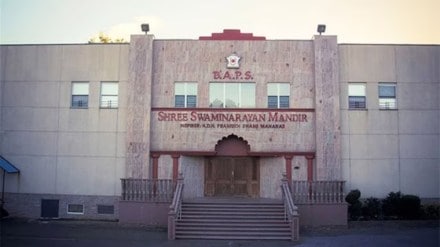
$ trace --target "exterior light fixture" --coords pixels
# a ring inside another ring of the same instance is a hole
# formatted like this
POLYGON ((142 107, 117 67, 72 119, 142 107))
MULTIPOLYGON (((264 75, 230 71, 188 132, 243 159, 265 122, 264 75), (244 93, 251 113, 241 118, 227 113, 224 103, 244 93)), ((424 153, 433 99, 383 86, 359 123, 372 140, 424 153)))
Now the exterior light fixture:
POLYGON ((320 35, 325 32, 326 28, 326 25, 322 24, 318 24, 317 29, 317 31, 319 34, 320 35))
POLYGON ((149 30, 149 24, 144 24, 146 23, 142 24, 141 23, 141 28, 144 33, 145 31, 145 34, 147 34, 149 30))

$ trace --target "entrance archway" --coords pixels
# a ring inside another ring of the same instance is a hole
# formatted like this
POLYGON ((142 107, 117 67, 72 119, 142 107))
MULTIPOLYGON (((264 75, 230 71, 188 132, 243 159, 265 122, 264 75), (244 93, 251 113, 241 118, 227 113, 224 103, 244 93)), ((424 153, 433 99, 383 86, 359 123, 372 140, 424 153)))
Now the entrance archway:
POLYGON ((259 183, 260 179, 258 158, 249 156, 250 146, 247 141, 242 138, 232 134, 219 140, 216 146, 215 145, 216 156, 208 158, 205 165, 205 196, 216 196, 220 197, 227 196, 254 197, 259 197, 259 183))

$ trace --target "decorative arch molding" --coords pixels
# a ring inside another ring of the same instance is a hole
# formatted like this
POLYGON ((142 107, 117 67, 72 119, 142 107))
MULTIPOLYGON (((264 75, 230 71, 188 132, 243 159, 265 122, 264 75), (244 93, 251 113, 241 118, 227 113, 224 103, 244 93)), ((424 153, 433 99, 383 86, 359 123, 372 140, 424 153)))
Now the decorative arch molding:
POLYGON ((220 140, 219 140, 215 146, 216 157, 217 156, 248 156, 250 152, 250 146, 247 141, 242 138, 234 134, 231 134, 230 136, 224 137, 220 140))

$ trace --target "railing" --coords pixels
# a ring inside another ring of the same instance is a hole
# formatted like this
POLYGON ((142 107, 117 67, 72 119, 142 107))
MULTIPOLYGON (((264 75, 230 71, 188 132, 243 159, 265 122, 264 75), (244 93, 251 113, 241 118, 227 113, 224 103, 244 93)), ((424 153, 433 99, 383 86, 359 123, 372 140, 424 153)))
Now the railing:
POLYGON ((292 191, 293 201, 297 204, 325 204, 340 203, 344 203, 344 187, 345 181, 292 181, 292 191))
POLYGON ((283 177, 281 187, 282 192, 285 211, 285 220, 289 222, 291 231, 291 241, 295 241, 299 240, 299 216, 297 210, 299 209, 293 204, 292 194, 289 187, 288 181, 285 174, 283 174, 283 177))
POLYGON ((168 238, 169 240, 173 240, 175 239, 175 235, 176 221, 181 218, 181 212, 183 192, 183 187, 184 187, 182 174, 180 172, 173 198, 172 203, 170 206, 170 210, 168 216, 168 238))
POLYGON ((130 179, 121 179, 122 191, 122 200, 127 201, 167 202, 171 202, 173 197, 174 189, 174 184, 173 180, 169 179, 130 179))

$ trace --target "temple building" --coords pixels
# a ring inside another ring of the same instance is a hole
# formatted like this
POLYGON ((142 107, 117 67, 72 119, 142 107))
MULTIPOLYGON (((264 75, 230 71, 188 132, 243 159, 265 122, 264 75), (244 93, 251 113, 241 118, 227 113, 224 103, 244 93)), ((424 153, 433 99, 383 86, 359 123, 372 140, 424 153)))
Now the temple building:
MULTIPOLYGON (((310 40, 271 40, 238 30, 228 29, 192 40, 156 40, 153 35, 132 35, 130 43, 96 44, 0 45, 0 154, 4 164, 14 165, 19 172, 8 173, 5 165, 2 177, 4 207, 12 216, 34 218, 108 219, 128 223, 169 226, 171 239, 212 235, 204 232, 197 236, 195 224, 208 229, 215 220, 208 210, 215 208, 229 217, 246 217, 246 212, 253 218, 287 221, 287 228, 267 237, 297 238, 298 225, 347 225, 347 207, 343 196, 352 189, 360 189, 363 198, 374 197, 383 198, 390 192, 413 194, 425 200, 439 199, 440 149, 440 45, 338 44, 337 36, 317 35, 310 40), (247 207, 244 216, 232 215, 241 207, 247 207)), ((271 232, 269 224, 264 232, 271 232)), ((265 233, 256 233, 263 238, 265 233)))

